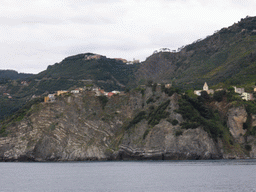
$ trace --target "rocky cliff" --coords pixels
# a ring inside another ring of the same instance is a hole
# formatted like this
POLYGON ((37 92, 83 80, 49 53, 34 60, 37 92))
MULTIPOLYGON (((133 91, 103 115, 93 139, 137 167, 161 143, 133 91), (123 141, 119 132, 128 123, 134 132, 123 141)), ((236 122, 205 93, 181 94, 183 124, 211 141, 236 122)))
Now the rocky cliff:
MULTIPOLYGON (((182 129, 181 125, 184 121, 182 115, 178 113, 180 95, 174 93, 171 97, 158 89, 153 92, 151 86, 144 89, 138 89, 124 95, 114 96, 110 98, 104 103, 101 97, 96 97, 93 92, 88 91, 78 94, 69 94, 58 96, 55 102, 49 103, 40 103, 32 106, 22 120, 17 120, 7 124, 5 137, 0 137, 0 161, 67 161, 90 160, 128 160, 151 159, 165 160, 170 159, 208 159, 231 158, 244 158, 248 157, 255 158, 256 152, 255 141, 255 137, 249 137, 246 142, 250 143, 252 148, 250 153, 246 153, 240 146, 239 142, 234 144, 234 148, 226 148, 225 140, 220 138, 214 139, 201 127, 190 129, 182 129)), ((228 120, 228 125, 231 133, 235 139, 244 133, 240 124, 245 121, 246 117, 244 113, 244 109, 237 108, 229 111, 228 120)))

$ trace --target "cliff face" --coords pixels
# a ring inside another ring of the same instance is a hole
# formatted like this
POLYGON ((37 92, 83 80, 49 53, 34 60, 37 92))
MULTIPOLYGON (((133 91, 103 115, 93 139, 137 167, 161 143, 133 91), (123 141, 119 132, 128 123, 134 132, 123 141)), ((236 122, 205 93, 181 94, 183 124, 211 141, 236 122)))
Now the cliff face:
POLYGON ((243 125, 246 121, 247 117, 247 113, 245 109, 243 107, 239 107, 237 108, 233 108, 229 109, 228 114, 227 113, 228 118, 227 125, 232 135, 239 143, 243 143, 244 142, 244 138, 243 136, 246 132, 247 131, 243 129, 243 125))
MULTIPOLYGON (((25 117, 21 121, 13 123, 7 128, 9 134, 5 137, 0 137, 0 160, 5 161, 66 161, 89 160, 119 160, 152 159, 216 159, 225 157, 230 158, 226 153, 222 141, 216 142, 200 127, 193 129, 182 130, 180 124, 184 121, 181 115, 176 112, 179 107, 178 102, 180 95, 174 94, 170 97, 160 91, 152 92, 151 88, 147 88, 143 94, 139 91, 135 91, 123 96, 114 96, 108 100, 105 106, 102 102, 99 97, 95 97, 92 92, 86 92, 81 94, 73 95, 59 96, 54 103, 41 103, 33 106, 25 117), (136 114, 153 106, 158 109, 167 99, 168 101, 165 111, 167 116, 154 125, 148 123, 148 119, 144 117, 137 121, 132 126, 130 122, 135 122, 136 114), (171 120, 175 120, 179 123, 171 123, 171 120), (152 98, 153 102, 149 102, 149 98, 152 98)), ((229 116, 232 116, 232 121, 237 122, 236 116, 231 111, 229 116)), ((251 153, 251 157, 255 157, 255 147, 253 144, 251 153)), ((245 154, 243 152, 238 153, 235 157, 236 158, 245 154)), ((251 143, 255 141, 255 137, 251 137, 251 143)))

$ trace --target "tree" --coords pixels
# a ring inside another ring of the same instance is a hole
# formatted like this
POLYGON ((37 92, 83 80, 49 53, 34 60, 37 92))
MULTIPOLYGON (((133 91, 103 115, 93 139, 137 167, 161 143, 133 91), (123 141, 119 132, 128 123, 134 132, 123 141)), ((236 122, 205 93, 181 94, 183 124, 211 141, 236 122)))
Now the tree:
POLYGON ((210 98, 209 94, 205 91, 202 91, 201 93, 201 97, 206 100, 209 100, 210 98))
POLYGON ((214 100, 220 102, 223 100, 223 96, 227 93, 226 92, 225 90, 220 90, 222 91, 218 91, 214 92, 213 97, 214 100))
POLYGON ((254 100, 256 100, 256 92, 253 93, 254 100))

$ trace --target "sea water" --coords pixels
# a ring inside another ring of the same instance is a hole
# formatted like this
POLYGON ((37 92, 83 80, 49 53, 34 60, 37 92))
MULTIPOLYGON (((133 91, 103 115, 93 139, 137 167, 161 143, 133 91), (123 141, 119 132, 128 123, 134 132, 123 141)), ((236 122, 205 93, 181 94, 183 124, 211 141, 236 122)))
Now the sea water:
POLYGON ((256 160, 207 160, 203 161, 124 161, 102 162, 64 162, 42 163, 20 163, 16 162, 8 163, 4 162, 0 163, 0 191, 18 191, 16 192, 29 191, 34 192, 38 191, 57 192, 74 191, 103 192, 118 191, 123 192, 132 191, 144 192, 182 191, 186 192, 193 191, 231 191, 233 192, 256 191, 256 160))

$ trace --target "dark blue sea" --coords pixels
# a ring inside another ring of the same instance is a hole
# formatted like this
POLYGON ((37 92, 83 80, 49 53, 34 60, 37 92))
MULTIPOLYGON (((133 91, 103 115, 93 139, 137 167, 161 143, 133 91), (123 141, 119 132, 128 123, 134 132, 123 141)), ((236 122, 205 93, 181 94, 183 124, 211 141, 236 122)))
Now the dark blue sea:
POLYGON ((15 162, 9 163, 4 162, 0 163, 0 191, 5 191, 20 192, 24 191, 29 192, 56 192, 77 191, 100 192, 111 192, 115 191, 126 192, 152 192, 161 192, 165 191, 172 192, 194 192, 204 192, 208 191, 212 192, 216 191, 249 192, 256 191, 256 160, 207 160, 205 161, 130 161, 108 162, 64 162, 42 163, 19 163, 15 162))

